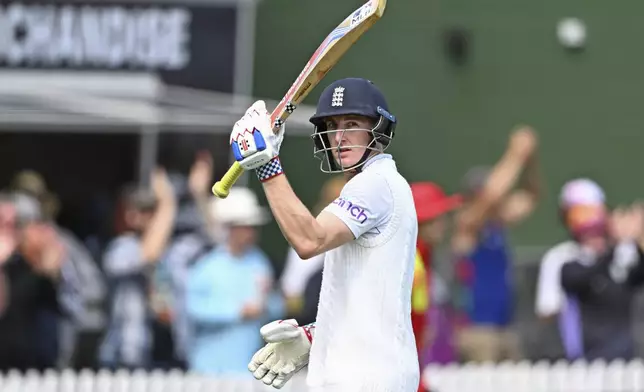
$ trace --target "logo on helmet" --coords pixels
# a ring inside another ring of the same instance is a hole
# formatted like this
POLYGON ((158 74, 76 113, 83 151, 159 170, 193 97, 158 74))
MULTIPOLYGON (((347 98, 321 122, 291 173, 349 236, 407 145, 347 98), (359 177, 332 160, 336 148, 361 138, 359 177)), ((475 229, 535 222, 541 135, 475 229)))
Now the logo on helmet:
POLYGON ((339 107, 343 106, 343 97, 345 88, 340 86, 339 86, 337 87, 336 87, 332 96, 332 99, 331 106, 335 107, 339 107))

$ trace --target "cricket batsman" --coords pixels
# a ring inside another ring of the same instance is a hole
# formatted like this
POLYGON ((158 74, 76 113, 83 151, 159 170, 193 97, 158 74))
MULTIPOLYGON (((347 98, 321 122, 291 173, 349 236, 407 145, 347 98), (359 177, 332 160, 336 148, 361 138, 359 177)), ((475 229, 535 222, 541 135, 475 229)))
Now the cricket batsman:
POLYGON ((326 173, 345 173, 348 181, 339 196, 315 218, 296 195, 285 176, 279 156, 284 130, 274 135, 264 101, 256 101, 235 125, 231 135, 231 143, 236 159, 245 170, 255 170, 263 186, 268 202, 284 236, 303 260, 325 252, 324 270, 316 323, 302 326, 294 320, 278 320, 263 326, 260 332, 267 344, 254 355, 248 366, 256 378, 279 389, 298 371, 308 365, 307 384, 312 392, 416 392, 419 384, 419 366, 411 320, 411 296, 418 225, 410 186, 398 171, 393 157, 385 152, 393 139, 396 122, 382 93, 371 81, 359 78, 347 78, 332 83, 321 93, 316 112, 310 120, 313 125, 314 155, 321 159, 321 170, 326 173))

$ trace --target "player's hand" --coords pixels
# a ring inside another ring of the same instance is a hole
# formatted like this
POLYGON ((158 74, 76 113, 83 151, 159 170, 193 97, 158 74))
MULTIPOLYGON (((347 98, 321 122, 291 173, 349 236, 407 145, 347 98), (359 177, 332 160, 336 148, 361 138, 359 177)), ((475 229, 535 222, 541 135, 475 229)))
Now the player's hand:
POLYGON ((273 321, 263 326, 260 330, 261 335, 268 344, 256 352, 248 366, 256 379, 261 380, 264 384, 272 386, 279 390, 296 373, 308 364, 313 329, 299 326, 295 319, 273 321))
POLYGON ((260 100, 254 103, 246 112, 244 116, 235 124, 231 133, 230 143, 235 158, 245 170, 250 170, 255 169, 267 163, 279 154, 279 150, 284 136, 284 125, 277 134, 273 133, 270 115, 267 110, 264 101, 260 100))

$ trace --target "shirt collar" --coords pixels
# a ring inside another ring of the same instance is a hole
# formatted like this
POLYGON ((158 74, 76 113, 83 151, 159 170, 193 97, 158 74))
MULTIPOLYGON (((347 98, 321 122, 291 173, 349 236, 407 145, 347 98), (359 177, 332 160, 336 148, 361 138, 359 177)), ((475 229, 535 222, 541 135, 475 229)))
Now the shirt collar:
POLYGON ((393 164, 393 159, 391 154, 387 154, 381 153, 376 155, 369 158, 364 164, 362 168, 362 171, 366 169, 370 166, 377 162, 392 162, 393 164))

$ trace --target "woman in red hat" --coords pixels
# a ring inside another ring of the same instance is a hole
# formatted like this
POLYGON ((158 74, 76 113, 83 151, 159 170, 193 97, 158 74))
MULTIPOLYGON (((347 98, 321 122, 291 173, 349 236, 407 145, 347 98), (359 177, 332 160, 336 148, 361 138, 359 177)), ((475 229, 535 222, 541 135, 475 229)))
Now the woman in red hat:
MULTIPOLYGON (((445 229, 445 214, 457 208, 461 203, 461 197, 457 195, 447 196, 439 186, 431 182, 418 182, 411 185, 418 221, 418 234, 415 271, 412 293, 412 325, 415 336, 419 359, 419 364, 423 362, 421 358, 426 344, 429 338, 427 319, 430 302, 431 260, 433 247, 437 245, 443 240, 445 229)), ((426 390, 423 386, 422 380, 418 391, 426 390)))

